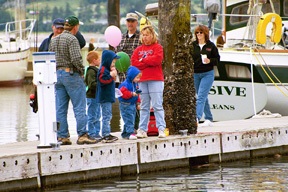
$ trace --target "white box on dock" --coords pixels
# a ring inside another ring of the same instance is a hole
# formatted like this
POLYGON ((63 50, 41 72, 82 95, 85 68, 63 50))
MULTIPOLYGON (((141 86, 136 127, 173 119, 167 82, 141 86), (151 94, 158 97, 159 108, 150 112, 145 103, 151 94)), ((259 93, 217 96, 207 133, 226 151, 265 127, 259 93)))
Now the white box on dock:
POLYGON ((32 54, 33 58, 33 82, 35 85, 44 84, 54 84, 57 82, 56 67, 55 53, 53 52, 36 52, 32 54))

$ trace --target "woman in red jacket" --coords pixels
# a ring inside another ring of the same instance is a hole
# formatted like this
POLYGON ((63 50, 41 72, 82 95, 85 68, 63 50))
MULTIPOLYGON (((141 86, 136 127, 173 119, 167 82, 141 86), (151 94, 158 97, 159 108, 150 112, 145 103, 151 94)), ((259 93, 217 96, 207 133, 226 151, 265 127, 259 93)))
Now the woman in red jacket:
POLYGON ((156 125, 159 131, 159 138, 165 138, 164 130, 166 127, 165 116, 163 106, 164 75, 162 70, 163 50, 162 46, 158 43, 156 34, 152 26, 149 25, 142 28, 141 33, 140 40, 142 44, 135 49, 132 55, 131 60, 132 65, 138 68, 142 72, 142 76, 139 82, 139 87, 142 91, 141 97, 140 121, 139 126, 137 133, 137 138, 143 138, 147 137, 148 126, 150 115, 150 103, 154 109, 154 113, 156 120, 156 125))

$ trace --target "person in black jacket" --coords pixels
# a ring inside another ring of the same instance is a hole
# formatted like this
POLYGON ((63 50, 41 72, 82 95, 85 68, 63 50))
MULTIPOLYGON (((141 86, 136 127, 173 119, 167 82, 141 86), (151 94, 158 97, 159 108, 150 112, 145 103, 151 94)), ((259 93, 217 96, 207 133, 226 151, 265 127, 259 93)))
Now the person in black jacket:
POLYGON ((204 123, 198 125, 201 126, 213 126, 213 116, 211 112, 208 100, 208 95, 214 81, 214 67, 218 64, 220 60, 220 56, 217 48, 214 43, 209 40, 209 28, 204 25, 200 25, 195 28, 194 34, 196 37, 196 41, 193 42, 193 50, 192 55, 194 63, 194 83, 196 91, 197 96, 196 105, 196 112, 198 123, 202 117, 203 113, 205 119, 204 123))
POLYGON ((97 76, 99 68, 100 62, 100 58, 99 54, 95 51, 90 51, 87 56, 87 60, 89 64, 89 66, 87 69, 85 77, 86 91, 87 106, 87 110, 88 122, 87 121, 88 127, 88 133, 89 137, 93 138, 99 141, 103 138, 99 135, 100 131, 100 120, 101 114, 100 103, 97 103, 96 100, 97 76))
MULTIPOLYGON (((44 39, 40 46, 38 51, 41 52, 43 52, 48 51, 51 39, 57 36, 63 32, 64 30, 64 26, 65 20, 61 18, 56 18, 58 19, 54 19, 52 23, 52 31, 53 31, 49 36, 48 38, 44 39)), ((86 41, 82 34, 78 31, 75 35, 79 43, 81 49, 86 45, 86 41)))

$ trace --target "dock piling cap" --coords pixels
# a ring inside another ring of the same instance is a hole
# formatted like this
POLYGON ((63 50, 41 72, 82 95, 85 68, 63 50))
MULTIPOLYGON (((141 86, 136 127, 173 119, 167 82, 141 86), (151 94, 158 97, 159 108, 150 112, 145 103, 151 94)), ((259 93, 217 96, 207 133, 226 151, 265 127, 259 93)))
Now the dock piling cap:
POLYGON ((188 130, 186 129, 184 130, 179 130, 179 132, 181 135, 182 136, 187 136, 188 130))

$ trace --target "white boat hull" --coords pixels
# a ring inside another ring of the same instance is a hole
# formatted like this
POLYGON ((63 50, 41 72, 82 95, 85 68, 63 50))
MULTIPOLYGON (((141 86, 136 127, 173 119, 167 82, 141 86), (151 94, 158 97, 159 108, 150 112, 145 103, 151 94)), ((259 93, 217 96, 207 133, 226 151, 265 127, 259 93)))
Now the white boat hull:
MULTIPOLYGON (((279 86, 278 88, 273 85, 266 85, 267 90, 268 94, 268 99, 267 104, 265 107, 265 109, 270 111, 273 113, 278 113, 282 115, 283 116, 288 116, 288 96, 283 94, 280 90, 284 91, 287 95, 287 90, 285 90, 282 88, 281 87, 279 91, 279 86)), ((288 86, 287 83, 286 86, 288 86)))
POLYGON ((24 81, 26 70, 27 72, 28 59, 30 51, 29 49, 21 51, 12 53, 4 53, 0 54, 0 85, 5 86, 3 85, 8 85, 6 86, 22 83, 23 79, 24 81))
POLYGON ((215 80, 211 89, 208 97, 210 106, 214 121, 221 121, 230 120, 245 119, 250 117, 256 114, 262 110, 265 106, 267 102, 267 95, 266 86, 262 83, 254 83, 252 88, 252 83, 248 82, 239 82, 223 81, 219 81, 215 80), (252 92, 254 88, 254 93, 252 92))
POLYGON ((5 31, 0 33, 0 86, 10 86, 19 85, 23 82, 27 70, 29 54, 30 54, 30 44, 32 33, 36 20, 34 19, 25 19, 27 20, 22 20, 11 22, 7 22, 5 26, 5 31))
MULTIPOLYGON (((288 115, 288 80, 287 76, 288 72, 288 50, 260 50, 260 54, 259 52, 241 51, 232 50, 228 49, 219 51, 221 58, 221 62, 232 63, 238 63, 250 65, 253 64, 261 75, 264 81, 266 89, 267 95, 267 103, 263 108, 270 111, 273 113, 279 113, 282 115, 288 115), (287 88, 283 87, 286 85, 287 88), (272 75, 271 70, 273 73, 272 75)), ((260 98, 256 97, 257 101, 260 98)))

